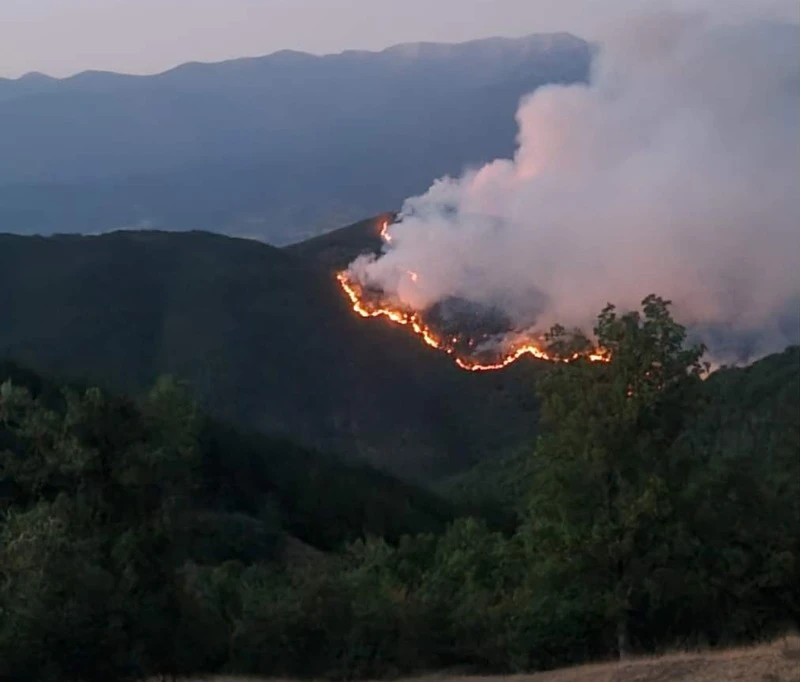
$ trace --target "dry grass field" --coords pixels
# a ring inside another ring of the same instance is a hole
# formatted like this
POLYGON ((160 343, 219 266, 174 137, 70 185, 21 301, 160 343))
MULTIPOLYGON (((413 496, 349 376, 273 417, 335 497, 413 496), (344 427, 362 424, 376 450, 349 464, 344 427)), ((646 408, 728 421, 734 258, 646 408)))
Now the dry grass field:
MULTIPOLYGON (((800 682, 800 636, 783 637, 772 644, 714 652, 679 653, 650 658, 642 658, 624 662, 589 665, 529 675, 487 677, 434 675, 403 681, 411 682, 683 682, 800 682)), ((208 682, 267 682, 250 678, 218 677, 208 682)))

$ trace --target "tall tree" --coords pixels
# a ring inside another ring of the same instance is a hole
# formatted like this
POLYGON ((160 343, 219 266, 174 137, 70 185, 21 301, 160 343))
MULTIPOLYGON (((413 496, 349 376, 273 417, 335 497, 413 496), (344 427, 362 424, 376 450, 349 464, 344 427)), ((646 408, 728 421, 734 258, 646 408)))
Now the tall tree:
POLYGON ((135 677, 175 671, 179 658, 174 633, 180 622, 180 570, 186 558, 186 519, 198 478, 199 463, 196 445, 197 418, 194 406, 179 385, 162 380, 139 406, 129 399, 109 397, 96 389, 64 393, 64 411, 52 411, 25 391, 5 382, 0 388, 0 430, 11 447, 0 450, 0 480, 6 492, 0 496, 0 656, 0 678, 6 666, 36 667, 38 678, 86 680, 135 677), (19 645, 36 640, 47 644, 41 648, 19 645))
MULTIPOLYGON (((542 432, 535 451, 533 483, 525 528, 526 539, 536 556, 537 576, 548 588, 574 595, 578 593, 615 629, 617 651, 623 658, 631 649, 631 621, 650 584, 649 578, 669 557, 667 528, 672 524, 670 487, 680 466, 670 458, 671 449, 693 409, 692 399, 704 367, 699 363, 704 348, 686 345, 686 330, 671 318, 668 301, 649 295, 642 303, 642 310, 619 315, 613 305, 607 306, 598 317, 594 333, 598 344, 607 351, 609 362, 591 362, 587 357, 554 366, 539 386, 542 409, 542 432)), ((587 350, 591 346, 586 336, 557 327, 550 334, 551 350, 565 358, 587 350)))

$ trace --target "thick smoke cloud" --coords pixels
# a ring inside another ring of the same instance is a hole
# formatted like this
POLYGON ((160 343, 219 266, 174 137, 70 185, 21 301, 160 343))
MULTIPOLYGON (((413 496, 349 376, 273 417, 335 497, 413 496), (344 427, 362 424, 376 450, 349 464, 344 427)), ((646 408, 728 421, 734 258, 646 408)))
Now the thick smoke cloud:
POLYGON ((751 357, 799 340, 800 310, 800 28, 760 21, 728 26, 706 16, 666 13, 638 19, 600 49, 589 85, 543 87, 523 101, 518 112, 518 150, 513 160, 498 160, 457 179, 438 179, 425 195, 407 200, 384 252, 377 258, 360 258, 350 266, 353 277, 418 310, 453 296, 500 308, 512 318, 517 329, 547 329, 553 322, 588 327, 607 301, 631 309, 649 292, 672 299, 677 318, 702 334, 719 354, 735 350, 751 357))

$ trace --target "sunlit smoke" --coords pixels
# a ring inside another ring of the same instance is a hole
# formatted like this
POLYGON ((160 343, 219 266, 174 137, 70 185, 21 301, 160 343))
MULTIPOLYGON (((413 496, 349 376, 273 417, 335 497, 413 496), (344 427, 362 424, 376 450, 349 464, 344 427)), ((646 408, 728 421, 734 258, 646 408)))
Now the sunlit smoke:
POLYGON ((345 278, 361 291, 379 292, 381 299, 413 316, 457 300, 500 313, 510 323, 491 338, 509 347, 526 337, 537 338, 555 322, 587 328, 609 300, 623 309, 634 308, 650 292, 673 300, 675 315, 718 356, 742 361, 800 340, 800 30, 797 26, 763 22, 724 24, 711 16, 665 12, 635 20, 600 49, 589 84, 544 86, 523 101, 518 112, 518 149, 513 160, 498 160, 457 178, 438 179, 425 195, 407 200, 396 223, 383 227, 384 248, 379 256, 363 256, 352 263, 345 278))
MULTIPOLYGON (((594 362, 608 362, 611 357, 601 348, 591 348, 584 352, 577 352, 565 357, 548 352, 546 339, 542 335, 529 332, 517 333, 508 330, 507 324, 491 333, 491 322, 498 322, 483 310, 472 316, 460 315, 452 306, 443 306, 437 311, 435 306, 423 312, 411 309, 382 290, 371 290, 352 278, 350 271, 344 271, 337 274, 337 280, 350 301, 355 312, 363 318, 383 318, 394 324, 406 327, 422 339, 425 344, 450 356, 458 367, 466 371, 481 372, 500 370, 522 358, 529 356, 547 362, 572 362, 581 358, 594 362), (444 329, 452 320, 455 312, 455 332, 444 329)), ((391 244, 390 222, 381 223, 380 235, 386 244, 391 244)), ((411 271, 406 272, 414 284, 418 283, 418 273, 411 271)))

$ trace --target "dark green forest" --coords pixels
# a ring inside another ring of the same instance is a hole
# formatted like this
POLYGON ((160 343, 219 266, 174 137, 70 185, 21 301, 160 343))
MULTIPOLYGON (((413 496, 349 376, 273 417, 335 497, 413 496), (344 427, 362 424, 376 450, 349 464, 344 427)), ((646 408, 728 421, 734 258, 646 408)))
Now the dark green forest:
MULTIPOLYGON (((0 680, 102 680, 219 672, 345 679, 457 668, 496 672, 523 671, 678 647, 753 641, 800 625, 800 348, 793 347, 743 368, 724 368, 705 378, 702 347, 691 346, 665 301, 651 295, 637 312, 621 314, 610 306, 599 314, 593 334, 613 359, 608 363, 540 364, 519 387, 536 407, 512 449, 490 451, 452 487, 450 500, 367 467, 231 424, 192 399, 196 389, 165 377, 146 390, 105 390, 49 379, 10 363, 1 366, 0 424, 0 680), (465 507, 463 499, 479 500, 478 479, 486 485, 484 504, 465 507)), ((549 337, 551 352, 568 356, 589 343, 581 334, 554 327, 549 337)))
POLYGON ((379 247, 377 221, 368 220, 290 249, 278 249, 259 242, 206 233, 120 232, 98 236, 23 237, 0 234, 0 288, 3 313, 0 317, 0 357, 11 358, 45 375, 102 386, 118 393, 140 394, 164 374, 188 381, 202 410, 242 429, 280 435, 305 446, 355 458, 417 483, 445 480, 490 454, 505 452, 534 435, 536 408, 528 387, 540 368, 536 363, 519 364, 506 372, 469 376, 413 339, 384 324, 365 324, 350 309, 332 273, 361 252, 379 247))

